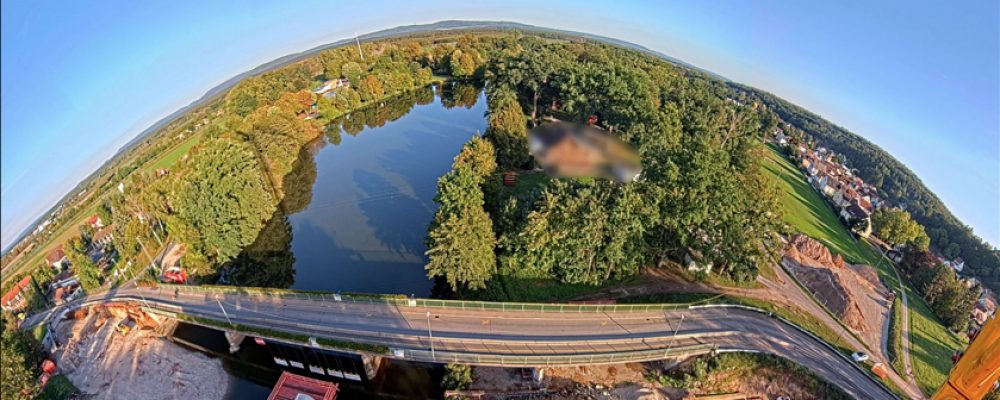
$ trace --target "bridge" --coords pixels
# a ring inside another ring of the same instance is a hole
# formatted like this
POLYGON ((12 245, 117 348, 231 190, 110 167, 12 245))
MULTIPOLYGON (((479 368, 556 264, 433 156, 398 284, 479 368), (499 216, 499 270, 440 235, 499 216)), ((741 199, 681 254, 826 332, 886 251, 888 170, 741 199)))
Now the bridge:
MULTIPOLYGON (((784 320, 747 307, 715 305, 634 304, 594 305, 450 301, 384 296, 356 296, 246 288, 160 285, 145 287, 127 286, 72 302, 67 308, 110 302, 135 302, 148 311, 236 333, 270 338, 307 337, 306 345, 335 348, 340 343, 358 344, 350 349, 379 356, 422 362, 445 363, 455 362, 473 365, 523 367, 606 364, 660 360, 714 352, 742 351, 775 354, 802 365, 858 399, 893 399, 897 398, 842 354, 810 334, 784 320)), ((29 318, 28 325, 45 322, 66 308, 58 308, 29 318)))

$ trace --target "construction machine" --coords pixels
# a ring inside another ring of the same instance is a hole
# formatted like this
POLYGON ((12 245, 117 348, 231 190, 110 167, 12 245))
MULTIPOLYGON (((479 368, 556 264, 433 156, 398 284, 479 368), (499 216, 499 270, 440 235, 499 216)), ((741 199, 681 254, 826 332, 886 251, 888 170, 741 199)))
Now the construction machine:
POLYGON ((1000 378, 1000 322, 997 322, 997 318, 990 318, 982 328, 965 351, 959 355, 958 359, 947 380, 937 391, 931 400, 978 400, 984 398, 995 386, 1000 378))

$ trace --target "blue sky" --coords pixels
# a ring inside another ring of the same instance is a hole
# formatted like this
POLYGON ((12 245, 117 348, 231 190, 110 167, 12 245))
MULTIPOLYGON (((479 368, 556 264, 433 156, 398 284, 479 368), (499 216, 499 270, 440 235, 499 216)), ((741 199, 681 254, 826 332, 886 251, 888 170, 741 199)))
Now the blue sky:
POLYGON ((2 83, 2 149, 0 183, 0 241, 5 249, 17 234, 142 129, 201 96, 205 91, 231 77, 277 57, 366 32, 402 25, 451 19, 506 20, 610 36, 641 44, 741 82, 771 91, 873 141, 907 164, 975 232, 995 245, 1000 242, 1000 7, 996 1, 922 2, 789 2, 785 1, 649 2, 534 1, 462 2, 427 1, 283 2, 152 2, 2 1, 2 83))

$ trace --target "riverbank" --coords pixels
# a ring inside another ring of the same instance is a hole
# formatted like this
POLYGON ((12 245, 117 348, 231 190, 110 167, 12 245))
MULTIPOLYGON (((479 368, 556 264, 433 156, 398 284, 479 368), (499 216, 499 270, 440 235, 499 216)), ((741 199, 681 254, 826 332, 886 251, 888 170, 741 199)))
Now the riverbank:
POLYGON ((230 378, 223 369, 221 361, 184 348, 169 341, 151 329, 135 326, 129 334, 122 335, 115 330, 118 319, 105 312, 96 312, 85 315, 78 315, 80 319, 69 319, 59 322, 54 330, 60 348, 53 353, 54 359, 61 370, 80 391, 85 399, 108 399, 131 398, 158 399, 222 398, 226 393, 230 378))

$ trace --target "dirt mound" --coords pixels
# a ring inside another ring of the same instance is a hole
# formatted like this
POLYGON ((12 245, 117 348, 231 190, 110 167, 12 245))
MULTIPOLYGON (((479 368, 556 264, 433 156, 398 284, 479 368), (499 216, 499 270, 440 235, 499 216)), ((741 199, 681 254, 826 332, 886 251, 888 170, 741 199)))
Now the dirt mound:
POLYGON ((800 264, 805 260, 809 260, 811 264, 817 264, 824 267, 831 268, 845 268, 847 264, 840 255, 832 255, 828 249, 821 243, 805 235, 794 235, 787 248, 785 256, 795 261, 800 264))
POLYGON ((821 302, 843 322, 857 332, 879 334, 881 325, 885 312, 885 297, 888 292, 882 285, 874 268, 864 265, 855 266, 845 263, 839 255, 832 255, 826 247, 817 241, 804 235, 796 235, 790 240, 782 262, 802 284, 808 288, 821 302))

